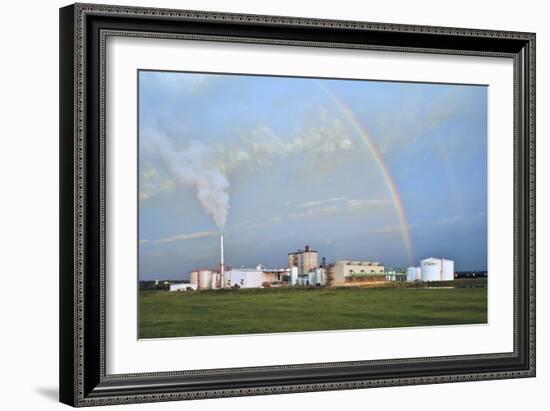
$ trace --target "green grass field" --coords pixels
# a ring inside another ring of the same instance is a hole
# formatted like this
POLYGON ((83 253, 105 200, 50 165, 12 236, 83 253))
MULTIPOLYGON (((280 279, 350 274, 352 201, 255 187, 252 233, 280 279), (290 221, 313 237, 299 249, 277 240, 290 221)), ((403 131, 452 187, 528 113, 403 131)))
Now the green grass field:
POLYGON ((151 338, 309 331, 334 330, 487 323, 487 288, 426 289, 420 288, 328 288, 306 289, 273 289, 250 289, 189 292, 141 291, 139 302, 139 338, 151 338))

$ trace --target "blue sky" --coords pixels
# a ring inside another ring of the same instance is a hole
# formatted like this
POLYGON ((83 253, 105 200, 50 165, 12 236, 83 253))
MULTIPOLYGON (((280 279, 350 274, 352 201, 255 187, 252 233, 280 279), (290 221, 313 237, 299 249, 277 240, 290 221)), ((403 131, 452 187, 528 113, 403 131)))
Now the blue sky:
POLYGON ((482 86, 301 78, 139 71, 139 279, 186 279, 190 270, 200 267, 216 267, 219 260, 219 232, 225 235, 226 263, 234 267, 264 265, 270 267, 285 267, 287 253, 309 244, 330 262, 339 259, 361 259, 379 261, 390 267, 408 266, 430 256, 454 259, 458 270, 487 268, 487 88, 482 86), (402 221, 387 178, 373 152, 373 146, 390 175, 407 219, 402 221), (411 238, 409 250, 404 232, 411 238))

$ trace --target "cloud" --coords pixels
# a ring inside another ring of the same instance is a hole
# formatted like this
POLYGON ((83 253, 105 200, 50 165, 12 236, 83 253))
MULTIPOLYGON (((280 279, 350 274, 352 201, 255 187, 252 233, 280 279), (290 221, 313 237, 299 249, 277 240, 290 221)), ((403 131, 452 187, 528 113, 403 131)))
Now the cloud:
POLYGON ((300 208, 307 208, 307 211, 293 213, 289 214, 289 218, 295 219, 309 217, 320 217, 337 213, 341 213, 354 212, 374 207, 384 206, 392 202, 388 199, 377 200, 367 199, 362 199, 346 200, 346 198, 340 197, 335 197, 324 200, 305 203, 298 206, 300 208), (329 204, 332 203, 338 203, 335 205, 325 206, 320 206, 318 205, 329 204))
POLYGON ((459 223, 463 221, 464 221, 464 216, 459 215, 455 215, 455 216, 446 217, 438 220, 434 222, 434 224, 439 225, 451 225, 459 223))
POLYGON ((147 200, 164 191, 169 192, 174 190, 175 186, 174 180, 164 173, 161 173, 156 167, 151 164, 146 164, 141 174, 139 181, 139 197, 140 201, 147 200))
POLYGON ((139 240, 139 242, 140 246, 141 244, 145 244, 150 243, 150 240, 146 239, 143 239, 139 240))
POLYGON ((218 236, 220 234, 215 231, 200 231, 202 232, 187 233, 179 234, 172 236, 158 239, 153 241, 155 244, 168 243, 176 241, 182 241, 198 239, 202 238, 218 236))
MULTIPOLYGON (((400 107, 400 111, 396 111, 392 114, 384 113, 378 113, 375 135, 379 151, 384 154, 397 150, 423 149, 423 145, 419 145, 423 140, 428 139, 427 143, 432 144, 444 138, 446 150, 459 148, 460 144, 466 148, 473 149, 479 145, 464 143, 470 139, 479 137, 474 133, 468 132, 462 133, 458 139, 452 145, 449 141, 451 137, 450 132, 442 133, 437 132, 452 122, 460 121, 462 125, 478 124, 481 117, 486 114, 482 107, 486 100, 481 99, 480 88, 476 87, 460 87, 456 86, 447 88, 432 99, 425 110, 420 109, 427 104, 417 99, 412 99, 403 102, 400 107)), ((460 132, 462 128, 456 125, 454 133, 460 132)))
POLYGON ((353 133, 339 116, 332 116, 324 107, 320 107, 316 117, 311 121, 310 125, 291 134, 282 136, 277 134, 272 128, 266 125, 260 125, 239 136, 237 143, 232 146, 218 146, 216 150, 217 158, 217 163, 224 172, 230 173, 242 167, 251 168, 270 165, 276 162, 294 155, 305 155, 310 161, 322 163, 336 152, 351 152, 354 148, 353 133))
POLYGON ((325 200, 313 201, 304 203, 299 205, 298 207, 302 208, 306 208, 318 206, 329 203, 344 201, 347 199, 344 197, 334 197, 325 200))
POLYGON ((464 224, 468 224, 474 222, 478 223, 481 219, 482 220, 486 219, 486 212, 478 212, 477 214, 467 215, 457 215, 445 217, 435 221, 433 224, 436 225, 449 225, 464 224))
POLYGON ((403 229, 403 227, 401 226, 397 226, 393 225, 391 226, 386 226, 378 229, 372 230, 370 231, 373 233, 397 233, 397 232, 401 233, 403 229))
MULTIPOLYGON (((408 224, 408 229, 411 230, 428 228, 432 228, 440 226, 448 226, 457 225, 461 226, 473 223, 477 224, 486 217, 486 212, 480 212, 472 215, 455 215, 442 218, 436 220, 428 221, 420 223, 408 224)), ((385 233, 393 233, 402 231, 403 227, 399 225, 393 225, 391 226, 386 226, 375 230, 374 232, 385 233)))
POLYGON ((374 207, 387 205, 392 203, 389 199, 378 200, 362 199, 351 200, 347 201, 346 206, 348 210, 353 211, 374 207))
POLYGON ((148 191, 140 191, 139 194, 139 200, 142 201, 147 200, 153 197, 153 196, 152 192, 148 191))
POLYGON ((304 212, 295 213, 291 213, 289 216, 290 218, 295 219, 307 217, 320 217, 328 215, 337 213, 342 211, 341 207, 335 206, 327 206, 321 207, 311 208, 304 212))

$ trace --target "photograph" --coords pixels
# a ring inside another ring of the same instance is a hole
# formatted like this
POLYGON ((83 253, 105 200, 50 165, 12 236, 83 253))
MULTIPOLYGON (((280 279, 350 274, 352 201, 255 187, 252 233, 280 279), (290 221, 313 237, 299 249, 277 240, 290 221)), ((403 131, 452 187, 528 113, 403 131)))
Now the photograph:
MULTIPOLYGON (((48 312, 29 308, 29 342, 56 329, 44 360, 57 359, 58 402, 75 407, 149 404, 157 410, 174 401, 218 405, 227 398, 242 408, 241 396, 254 407, 278 408, 306 397, 310 407, 326 409, 345 403, 397 409, 420 403, 423 409, 435 409, 452 396, 461 410, 472 402, 494 408, 497 397, 506 409, 517 409, 547 382, 537 376, 537 346, 536 209, 536 61, 545 56, 535 38, 548 31, 540 12, 531 20, 532 6, 494 13, 494 7, 459 8, 451 14, 429 4, 413 6, 340 4, 329 9, 302 4, 245 7, 209 4, 202 10, 170 1, 161 5, 59 4, 58 41, 43 37, 58 48, 59 61, 51 65, 56 81, 30 74, 23 77, 59 88, 58 116, 51 101, 36 111, 37 121, 15 121, 14 131, 31 126, 30 135, 42 145, 48 120, 60 130, 54 154, 43 149, 28 151, 58 166, 58 201, 41 201, 39 205, 55 205, 59 224, 37 243, 50 245, 52 232, 59 231, 59 254, 39 246, 37 258, 15 258, 21 267, 50 258, 60 267, 58 284, 45 277, 42 265, 34 270, 45 283, 25 284, 31 300, 59 296, 54 328, 36 317, 48 312)), ((48 185, 35 182, 48 174, 29 169, 30 187, 50 192, 48 185)), ((28 236, 20 220, 8 212, 22 238, 28 236)), ((35 208, 42 196, 33 194, 26 202, 35 208)), ((40 53, 57 54, 46 47, 26 47, 40 53)), ((14 398, 29 398, 22 390, 14 398)))
POLYGON ((461 326, 488 324, 488 272, 488 85, 287 76, 138 69, 137 73, 138 209, 138 339, 378 329, 404 327, 461 326))

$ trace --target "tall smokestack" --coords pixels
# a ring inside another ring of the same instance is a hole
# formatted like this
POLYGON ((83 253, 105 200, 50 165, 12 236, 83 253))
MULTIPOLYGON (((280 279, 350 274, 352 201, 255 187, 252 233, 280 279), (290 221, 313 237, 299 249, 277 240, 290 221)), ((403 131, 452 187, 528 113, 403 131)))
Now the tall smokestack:
POLYGON ((225 288, 226 284, 224 272, 224 237, 222 233, 220 236, 220 274, 221 288, 225 288))

